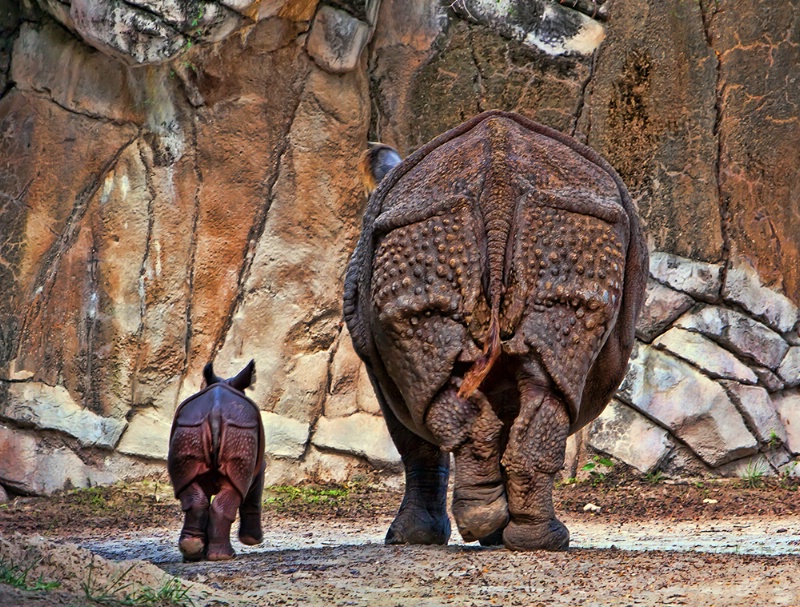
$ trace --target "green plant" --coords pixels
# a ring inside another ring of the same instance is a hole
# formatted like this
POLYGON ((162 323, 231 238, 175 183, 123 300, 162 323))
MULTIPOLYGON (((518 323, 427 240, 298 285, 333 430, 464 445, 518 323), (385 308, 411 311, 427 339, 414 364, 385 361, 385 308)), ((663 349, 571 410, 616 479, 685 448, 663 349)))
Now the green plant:
POLYGON ((272 486, 267 488, 266 492, 272 494, 264 500, 264 504, 276 504, 281 505, 295 501, 312 504, 316 503, 335 502, 347 497, 350 490, 346 487, 319 488, 311 487, 281 486, 272 486))
POLYGON ((785 489, 792 491, 796 491, 798 488, 798 484, 800 481, 796 473, 797 462, 793 461, 786 465, 783 469, 780 476, 780 486, 785 489))
POLYGON ((581 470, 589 472, 591 485, 594 487, 602 483, 606 480, 607 471, 612 469, 614 465, 613 461, 609 458, 596 455, 593 459, 582 466, 581 470), (598 466, 605 467, 606 471, 599 470, 598 466))
POLYGON ((11 562, 4 559, 0 559, 0 583, 4 583, 20 589, 33 591, 48 590, 52 590, 60 586, 60 582, 56 581, 50 582, 45 582, 41 574, 36 580, 29 581, 28 577, 32 569, 42 561, 39 560, 32 563, 23 569, 11 562))
POLYGON ((68 494, 74 498, 75 503, 87 506, 94 510, 101 510, 106 508, 108 504, 107 503, 105 490, 100 487, 87 487, 89 488, 76 489, 69 492, 68 494))
POLYGON ((107 583, 101 584, 92 579, 94 570, 94 558, 89 565, 87 580, 81 583, 81 587, 87 599, 93 602, 108 605, 116 605, 140 607, 169 605, 176 607, 194 607, 194 601, 187 595, 189 588, 184 588, 178 578, 171 578, 158 590, 144 586, 129 593, 128 589, 132 588, 133 583, 124 581, 135 565, 131 566, 117 575, 110 578, 107 583))
POLYGON ((782 441, 775 430, 773 428, 769 433, 768 438, 768 442, 767 444, 770 449, 774 449, 781 445, 782 441))
POLYGON ((755 488, 761 486, 766 471, 765 468, 765 464, 760 460, 751 460, 740 473, 740 478, 742 479, 744 487, 755 488))
POLYGON ((659 469, 654 471, 646 474, 646 478, 648 482, 654 485, 662 481, 664 477, 663 473, 659 469))

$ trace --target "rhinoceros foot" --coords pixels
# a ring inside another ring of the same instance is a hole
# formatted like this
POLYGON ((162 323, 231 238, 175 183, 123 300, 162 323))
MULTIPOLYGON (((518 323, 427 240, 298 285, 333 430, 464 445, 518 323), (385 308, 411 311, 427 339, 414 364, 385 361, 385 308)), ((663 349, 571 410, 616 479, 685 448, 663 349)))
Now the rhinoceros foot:
POLYGON ((230 546, 210 544, 208 550, 206 558, 210 561, 221 561, 233 559, 236 555, 235 551, 230 546))
POLYGON ((403 504, 388 531, 385 540, 385 545, 406 544, 443 545, 448 543, 451 532, 450 522, 446 512, 431 512, 423 506, 411 504, 403 504))
POLYGON ((569 548, 569 531, 563 523, 555 517, 542 523, 519 523, 512 520, 505 529, 503 533, 503 543, 509 550, 528 551, 534 550, 565 551, 569 548))
POLYGON ((185 562, 190 562, 202 560, 205 549, 205 542, 202 538, 186 536, 181 538, 179 541, 179 549, 185 562))
POLYGON ((452 510, 460 533, 465 541, 469 542, 476 541, 487 537, 506 526, 509 520, 508 505, 503 486, 492 487, 493 496, 482 496, 483 499, 469 499, 462 496, 458 490, 454 494, 452 510))

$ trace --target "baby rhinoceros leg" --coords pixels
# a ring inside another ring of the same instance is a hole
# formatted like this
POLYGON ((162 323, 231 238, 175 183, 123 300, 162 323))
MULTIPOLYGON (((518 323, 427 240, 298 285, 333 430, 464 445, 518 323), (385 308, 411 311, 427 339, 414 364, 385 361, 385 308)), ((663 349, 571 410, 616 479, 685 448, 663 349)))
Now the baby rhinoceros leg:
POLYGON ((207 539, 207 529, 209 514, 209 499, 196 480, 182 490, 179 496, 181 507, 184 512, 184 523, 179 540, 179 549, 185 561, 198 561, 204 557, 207 539))
POLYGON ((511 520, 503 534, 503 542, 507 548, 515 550, 567 550, 569 543, 569 532, 562 522, 555 517, 552 495, 555 474, 563 467, 566 441, 570 422, 565 405, 547 386, 543 386, 531 376, 522 376, 518 378, 520 392, 520 412, 511 429, 508 444, 502 459, 507 475, 507 487, 511 520))
POLYGON ((464 541, 482 540, 482 543, 499 543, 490 539, 508 523, 508 506, 500 468, 500 440, 502 425, 485 396, 478 391, 466 399, 458 396, 458 389, 453 382, 442 389, 433 402, 426 417, 426 425, 438 440, 442 450, 454 452, 455 472, 452 512, 464 541))
POLYGON ((261 468, 252 484, 239 509, 240 522, 239 531, 239 540, 246 545, 255 545, 260 544, 263 540, 263 534, 261 522, 261 511, 262 497, 264 486, 264 479, 266 463, 262 462, 261 468))
POLYGON ((230 541, 230 530, 242 500, 241 495, 235 487, 226 479, 221 479, 220 490, 215 496, 211 504, 209 517, 207 559, 211 561, 228 560, 235 556, 235 552, 230 541))

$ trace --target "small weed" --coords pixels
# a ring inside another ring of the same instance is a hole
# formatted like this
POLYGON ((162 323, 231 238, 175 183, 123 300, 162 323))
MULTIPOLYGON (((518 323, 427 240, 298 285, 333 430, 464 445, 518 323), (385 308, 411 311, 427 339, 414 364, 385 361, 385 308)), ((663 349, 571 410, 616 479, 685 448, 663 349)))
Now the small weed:
POLYGON ((74 497, 75 503, 86 506, 93 510, 104 510, 108 505, 106 498, 105 489, 98 487, 91 487, 87 488, 71 490, 68 494, 74 497))
POLYGON ((752 460, 747 465, 740 473, 740 477, 743 481, 743 485, 748 488, 756 488, 761 486, 762 484, 765 473, 765 465, 763 461, 759 460, 752 460))
POLYGON ((28 577, 31 571, 41 561, 35 561, 23 569, 15 565, 11 562, 0 558, 0 583, 4 583, 20 589, 31 591, 52 590, 60 587, 60 582, 45 582, 41 574, 37 580, 29 581, 28 577))
POLYGON ((595 487, 603 483, 606 479, 606 472, 598 470, 596 466, 600 465, 609 470, 614 467, 613 461, 609 458, 596 455, 591 461, 582 466, 581 470, 589 472, 591 485, 595 487))
POLYGON ((659 469, 654 471, 646 474, 646 478, 649 483, 655 485, 662 481, 664 477, 663 473, 659 469))
POLYGON ((132 582, 125 582, 124 578, 128 575, 135 565, 131 566, 116 576, 110 578, 106 584, 100 584, 93 580, 94 563, 93 559, 89 566, 89 573, 86 581, 81 583, 81 587, 87 599, 100 604, 140 607, 169 605, 176 607, 194 607, 194 601, 187 596, 188 588, 183 588, 181 583, 177 578, 173 578, 168 581, 158 590, 146 586, 129 593, 128 589, 132 587, 132 582))
POLYGON ((780 477, 780 485, 781 487, 790 491, 796 491, 798 488, 798 484, 800 480, 796 474, 796 470, 797 462, 790 462, 783 470, 780 477))
POLYGON ((774 449, 778 447, 782 444, 782 441, 775 430, 773 429, 769 432, 767 445, 769 449, 774 449))
POLYGON ((265 498, 264 504, 285 505, 286 503, 298 501, 310 504, 337 502, 347 497, 349 493, 349 489, 345 487, 322 488, 308 487, 284 486, 272 486, 267 488, 266 493, 275 494, 265 498))

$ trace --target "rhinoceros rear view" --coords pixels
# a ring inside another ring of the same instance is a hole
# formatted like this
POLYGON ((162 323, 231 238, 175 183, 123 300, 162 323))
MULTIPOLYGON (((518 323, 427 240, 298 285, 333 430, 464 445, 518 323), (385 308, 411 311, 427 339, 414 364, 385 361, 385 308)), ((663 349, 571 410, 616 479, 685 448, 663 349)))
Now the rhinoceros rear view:
POLYGON ((621 180, 605 161, 573 139, 514 114, 489 111, 438 137, 393 168, 370 198, 360 239, 348 268, 345 290, 345 316, 356 350, 365 364, 406 471, 406 496, 386 538, 387 543, 447 543, 450 531, 445 506, 449 451, 454 453, 456 469, 453 513, 463 538, 514 549, 565 549, 570 535, 552 511, 552 477, 562 467, 566 437, 599 415, 624 377, 646 281, 647 256, 633 204, 621 180))

